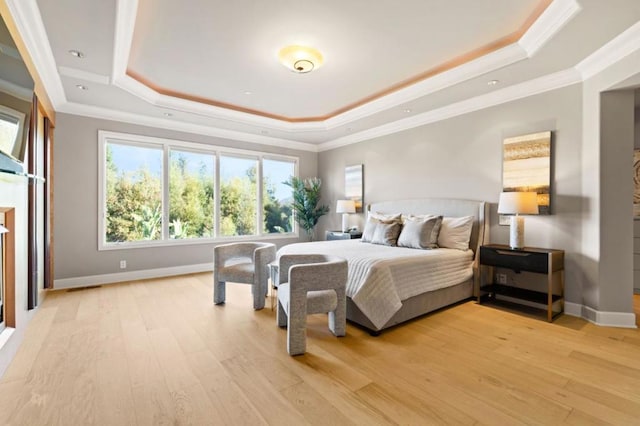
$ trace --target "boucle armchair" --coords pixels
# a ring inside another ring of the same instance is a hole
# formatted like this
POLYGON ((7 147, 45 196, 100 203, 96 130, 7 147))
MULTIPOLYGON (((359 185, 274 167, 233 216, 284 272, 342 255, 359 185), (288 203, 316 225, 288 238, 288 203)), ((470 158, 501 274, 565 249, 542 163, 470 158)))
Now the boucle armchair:
POLYGON ((298 355, 306 352, 306 315, 328 312, 328 325, 333 334, 337 336, 344 336, 346 329, 346 286, 348 274, 347 261, 339 257, 326 255, 304 254, 306 255, 282 255, 279 260, 279 268, 280 282, 287 276, 289 281, 278 285, 278 299, 277 322, 280 327, 287 327, 287 350, 290 355, 298 355))
POLYGON ((225 302, 226 296, 226 282, 242 283, 252 285, 253 305, 255 310, 263 309, 268 289, 268 264, 274 261, 276 257, 276 246, 270 243, 248 242, 240 242, 216 246, 214 250, 214 270, 213 274, 214 298, 214 304, 221 304, 225 302))

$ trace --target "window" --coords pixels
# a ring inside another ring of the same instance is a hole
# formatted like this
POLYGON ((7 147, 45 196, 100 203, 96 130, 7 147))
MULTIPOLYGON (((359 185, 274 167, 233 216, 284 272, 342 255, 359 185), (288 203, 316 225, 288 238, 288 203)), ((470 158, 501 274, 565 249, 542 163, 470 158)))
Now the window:
POLYGON ((294 221, 292 209, 292 188, 284 184, 290 177, 295 175, 295 162, 285 160, 263 159, 263 232, 268 233, 288 233, 293 231, 294 227, 294 221))
POLYGON ((162 160, 163 152, 161 148, 151 146, 131 145, 109 142, 106 146, 106 239, 106 243, 126 242, 146 240, 158 240, 162 238, 162 160))
POLYGON ((182 239, 210 237, 214 237, 214 209, 215 154, 203 153, 171 149, 169 159, 169 238, 182 239))
POLYGON ((292 190, 283 183, 297 174, 297 159, 292 157, 267 155, 257 152, 110 132, 99 131, 100 152, 100 207, 99 250, 144 246, 207 242, 218 239, 248 239, 264 236, 289 235, 297 232, 292 215, 292 190))
POLYGON ((246 158, 234 156, 222 155, 220 161, 220 235, 225 236, 255 235, 257 227, 257 206, 258 202, 257 191, 257 167, 258 163, 257 158, 246 158))

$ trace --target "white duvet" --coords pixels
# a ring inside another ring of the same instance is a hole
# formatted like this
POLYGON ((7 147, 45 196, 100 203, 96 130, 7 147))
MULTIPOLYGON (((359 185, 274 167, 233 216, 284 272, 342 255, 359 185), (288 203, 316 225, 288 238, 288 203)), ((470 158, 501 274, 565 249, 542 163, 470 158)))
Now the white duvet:
POLYGON ((473 250, 464 251, 444 248, 424 250, 377 245, 356 240, 339 240, 292 244, 282 247, 278 252, 278 257, 282 254, 331 254, 347 259, 349 274, 346 293, 358 307, 371 321, 377 328, 382 328, 401 307, 403 300, 426 292, 452 286, 463 282, 473 277, 473 250))

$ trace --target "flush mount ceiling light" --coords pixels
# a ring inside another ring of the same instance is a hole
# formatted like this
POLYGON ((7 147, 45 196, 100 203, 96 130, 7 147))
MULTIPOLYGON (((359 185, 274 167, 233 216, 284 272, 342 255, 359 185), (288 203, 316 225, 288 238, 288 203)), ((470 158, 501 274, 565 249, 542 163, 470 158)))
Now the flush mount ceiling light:
POLYGON ((316 49, 308 47, 296 45, 293 45, 282 48, 279 52, 279 60, 284 66, 296 73, 308 73, 313 70, 318 68, 322 65, 323 59, 322 54, 316 49))

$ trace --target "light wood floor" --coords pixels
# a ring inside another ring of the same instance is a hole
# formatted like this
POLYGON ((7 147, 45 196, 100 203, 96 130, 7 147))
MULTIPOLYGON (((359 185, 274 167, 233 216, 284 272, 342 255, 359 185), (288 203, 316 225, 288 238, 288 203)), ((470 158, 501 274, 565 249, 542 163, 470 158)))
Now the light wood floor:
POLYGON ((24 343, 0 383, 0 424, 33 425, 295 424, 494 424, 609 424, 630 425, 640 423, 640 331, 597 327, 582 320, 564 315, 553 324, 470 302, 430 315, 389 331, 376 338, 349 324, 345 338, 334 338, 328 331, 323 314, 309 318, 307 355, 291 358, 286 352, 286 331, 276 326, 274 310, 253 311, 249 286, 227 285, 227 305, 213 306, 210 273, 189 276, 145 281, 50 294, 27 329, 24 343))

